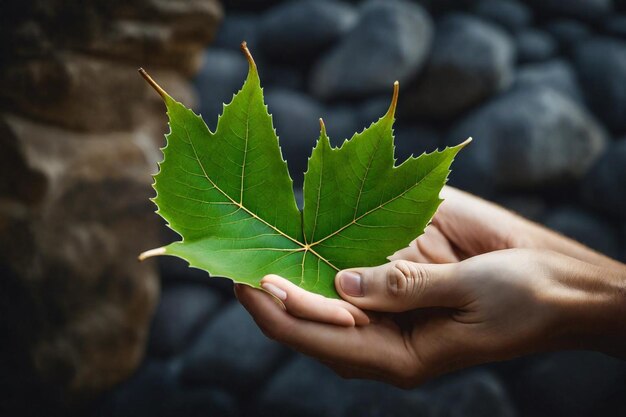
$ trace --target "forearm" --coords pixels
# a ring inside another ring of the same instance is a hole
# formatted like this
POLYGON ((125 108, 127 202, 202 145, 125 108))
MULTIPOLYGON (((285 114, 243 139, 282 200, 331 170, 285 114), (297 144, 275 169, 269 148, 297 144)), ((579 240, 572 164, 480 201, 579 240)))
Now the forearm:
POLYGON ((557 288, 553 293, 553 301, 559 311, 559 320, 555 333, 559 335, 562 348, 594 350, 599 351, 626 359, 626 267, 615 268, 598 266, 576 261, 572 259, 569 265, 562 265, 560 269, 557 288))
POLYGON ((525 230, 524 245, 532 249, 541 249, 554 251, 579 260, 595 265, 603 267, 620 269, 626 267, 624 264, 606 256, 574 240, 564 236, 539 224, 524 219, 521 227, 525 230))

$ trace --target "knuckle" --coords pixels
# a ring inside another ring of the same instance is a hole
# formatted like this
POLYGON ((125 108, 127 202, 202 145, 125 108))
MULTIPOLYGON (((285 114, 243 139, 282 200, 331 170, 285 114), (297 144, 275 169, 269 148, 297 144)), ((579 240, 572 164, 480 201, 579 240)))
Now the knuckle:
POLYGON ((415 263, 401 260, 393 262, 391 266, 387 271, 387 289, 390 296, 396 298, 411 297, 419 295, 422 293, 427 284, 428 276, 424 268, 415 263))

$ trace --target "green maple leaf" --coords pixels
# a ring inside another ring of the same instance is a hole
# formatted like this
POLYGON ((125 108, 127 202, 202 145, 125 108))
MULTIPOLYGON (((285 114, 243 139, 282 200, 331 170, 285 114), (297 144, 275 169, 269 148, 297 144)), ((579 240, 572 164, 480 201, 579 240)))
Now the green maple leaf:
POLYGON ((390 108, 382 118, 338 148, 332 148, 321 119, 321 134, 310 158, 304 181, 304 208, 301 213, 297 207, 286 163, 282 157, 272 120, 265 105, 256 66, 244 43, 242 48, 249 62, 249 73, 242 88, 224 108, 215 132, 210 131, 200 116, 173 99, 142 70, 142 74, 164 99, 171 128, 155 182, 157 211, 182 238, 179 242, 145 252, 140 259, 156 255, 174 255, 211 274, 228 277, 234 281, 258 287, 261 278, 268 273, 279 274, 307 290, 331 297, 337 297, 333 277, 341 269, 358 266, 372 266, 384 263, 387 257, 422 233, 441 202, 439 193, 447 178, 453 158, 465 144, 409 159, 395 167, 392 127, 398 92, 397 82, 390 108))

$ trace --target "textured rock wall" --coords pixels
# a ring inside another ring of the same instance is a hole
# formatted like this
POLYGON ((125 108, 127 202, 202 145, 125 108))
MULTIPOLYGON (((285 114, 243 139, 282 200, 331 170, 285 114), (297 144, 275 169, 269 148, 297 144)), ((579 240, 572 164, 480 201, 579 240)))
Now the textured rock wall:
POLYGON ((217 0, 151 0, 74 2, 63 0, 14 0, 2 2, 0 33, 0 273, 0 325, 4 336, 1 358, 3 405, 29 409, 29 403, 78 403, 127 378, 137 366, 143 354, 148 325, 158 294, 158 274, 153 263, 140 264, 135 260, 138 253, 159 244, 160 225, 148 200, 152 195, 150 174, 155 171, 166 122, 161 101, 137 74, 137 67, 144 66, 174 96, 192 105, 196 98, 187 80, 197 70, 203 48, 211 40, 223 13, 217 0))

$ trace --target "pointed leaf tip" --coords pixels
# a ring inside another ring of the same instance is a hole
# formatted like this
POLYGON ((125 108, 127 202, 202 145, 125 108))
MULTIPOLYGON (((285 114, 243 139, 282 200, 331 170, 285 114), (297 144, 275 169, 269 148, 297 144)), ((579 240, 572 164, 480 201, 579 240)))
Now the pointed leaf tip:
POLYGON ((458 146, 462 148, 466 146, 472 142, 473 140, 473 138, 472 137, 468 137, 467 139, 458 145, 458 146))
POLYGON ((393 94, 390 106, 387 112, 384 117, 387 118, 394 118, 397 105, 397 104, 399 92, 399 82, 395 81, 393 85, 393 94))
POLYGON ((138 71, 139 73, 150 85, 165 101, 169 96, 162 87, 159 86, 154 80, 143 68, 139 68, 138 71))
POLYGON ((144 252, 139 255, 138 258, 139 261, 143 261, 151 257, 163 255, 167 252, 166 251, 165 247, 161 247, 153 249, 144 252))
POLYGON ((252 68, 256 69, 256 64, 247 46, 247 41, 243 40, 240 46, 241 50, 244 54, 249 64, 250 68, 252 68))
POLYGON ((322 118, 319 119, 320 126, 320 130, 322 135, 326 136, 326 130, 324 122, 322 118))

